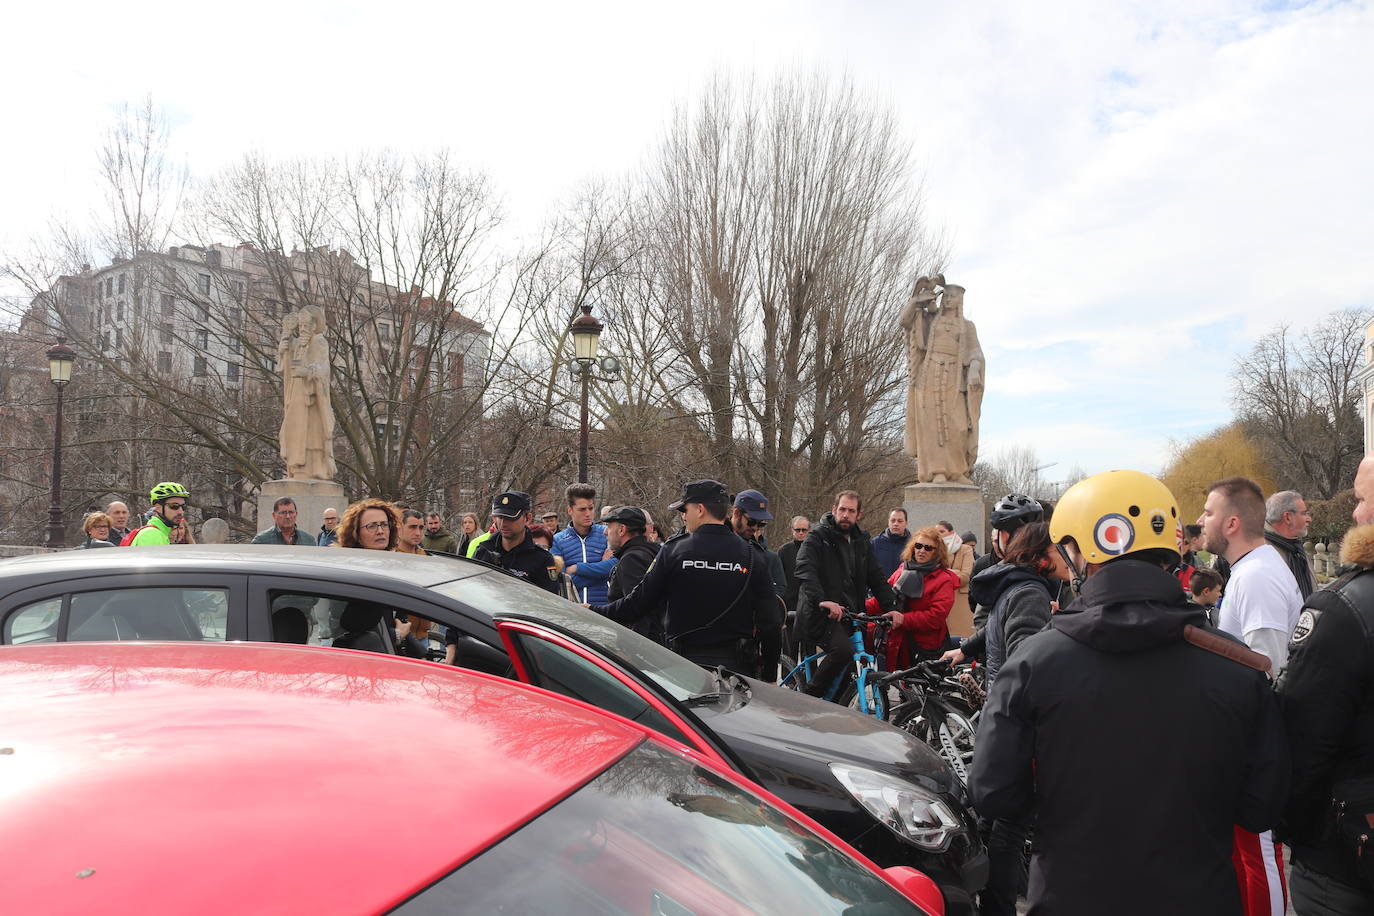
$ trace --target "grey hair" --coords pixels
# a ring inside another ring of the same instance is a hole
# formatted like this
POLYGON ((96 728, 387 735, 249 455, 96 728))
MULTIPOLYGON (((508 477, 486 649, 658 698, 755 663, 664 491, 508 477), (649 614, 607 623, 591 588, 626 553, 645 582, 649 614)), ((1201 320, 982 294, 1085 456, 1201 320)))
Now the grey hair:
POLYGON ((807 517, 802 515, 797 515, 799 516, 794 516, 791 520, 791 525, 795 526, 798 521, 806 522, 809 526, 810 521, 807 517))
POLYGON ((1282 520, 1283 516, 1289 512, 1298 513, 1298 502, 1303 500, 1301 494, 1293 490, 1285 490, 1271 495, 1266 502, 1266 512, 1265 521, 1271 525, 1282 520))

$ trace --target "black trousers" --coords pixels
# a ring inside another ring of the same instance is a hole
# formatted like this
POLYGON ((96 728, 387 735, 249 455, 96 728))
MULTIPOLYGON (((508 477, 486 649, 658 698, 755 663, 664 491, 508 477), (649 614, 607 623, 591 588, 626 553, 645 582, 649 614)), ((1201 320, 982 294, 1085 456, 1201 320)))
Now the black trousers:
POLYGON ((1031 828, 1030 820, 1014 821, 997 819, 991 821, 987 845, 989 864, 989 871, 987 883, 979 896, 981 916, 1015 916, 1017 899, 1024 873, 1024 848, 1027 836, 1031 828))
POLYGON ((805 691, 809 695, 823 698, 839 674, 852 664, 853 656, 849 625, 843 621, 829 620, 820 648, 828 650, 828 654, 820 660, 805 691))
POLYGON ((1356 887, 1308 868, 1300 860, 1293 863, 1289 886, 1292 908, 1300 916, 1351 916, 1374 913, 1374 895, 1367 887, 1356 887))

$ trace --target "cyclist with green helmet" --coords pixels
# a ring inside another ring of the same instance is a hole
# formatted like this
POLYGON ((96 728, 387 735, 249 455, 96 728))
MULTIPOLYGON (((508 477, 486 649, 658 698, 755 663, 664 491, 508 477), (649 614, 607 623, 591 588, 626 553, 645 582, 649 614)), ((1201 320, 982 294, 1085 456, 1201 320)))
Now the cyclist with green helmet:
POLYGON ((162 545, 170 544, 172 531, 183 517, 189 493, 184 486, 175 482, 163 482, 153 487, 149 494, 153 509, 147 524, 135 531, 128 542, 131 546, 162 545))

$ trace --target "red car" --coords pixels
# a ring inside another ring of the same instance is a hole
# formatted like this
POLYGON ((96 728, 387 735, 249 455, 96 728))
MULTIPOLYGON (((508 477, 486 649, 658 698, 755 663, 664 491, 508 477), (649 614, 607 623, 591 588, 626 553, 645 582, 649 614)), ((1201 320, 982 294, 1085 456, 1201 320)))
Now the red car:
POLYGON ((297 647, 199 643, 73 643, 0 649, 0 766, 4 816, 0 820, 0 886, 7 913, 351 913, 686 914, 941 913, 941 896, 934 883, 912 868, 880 869, 806 816, 695 752, 591 706, 501 678, 370 653, 297 647))

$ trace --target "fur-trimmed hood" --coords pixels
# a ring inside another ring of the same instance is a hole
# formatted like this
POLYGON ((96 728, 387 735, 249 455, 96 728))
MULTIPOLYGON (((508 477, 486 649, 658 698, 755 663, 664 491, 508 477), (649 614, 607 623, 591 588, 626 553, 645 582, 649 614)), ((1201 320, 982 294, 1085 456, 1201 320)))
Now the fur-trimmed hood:
POLYGON ((1341 563, 1358 565, 1367 569, 1374 568, 1374 523, 1355 527, 1348 531, 1341 545, 1341 563))

